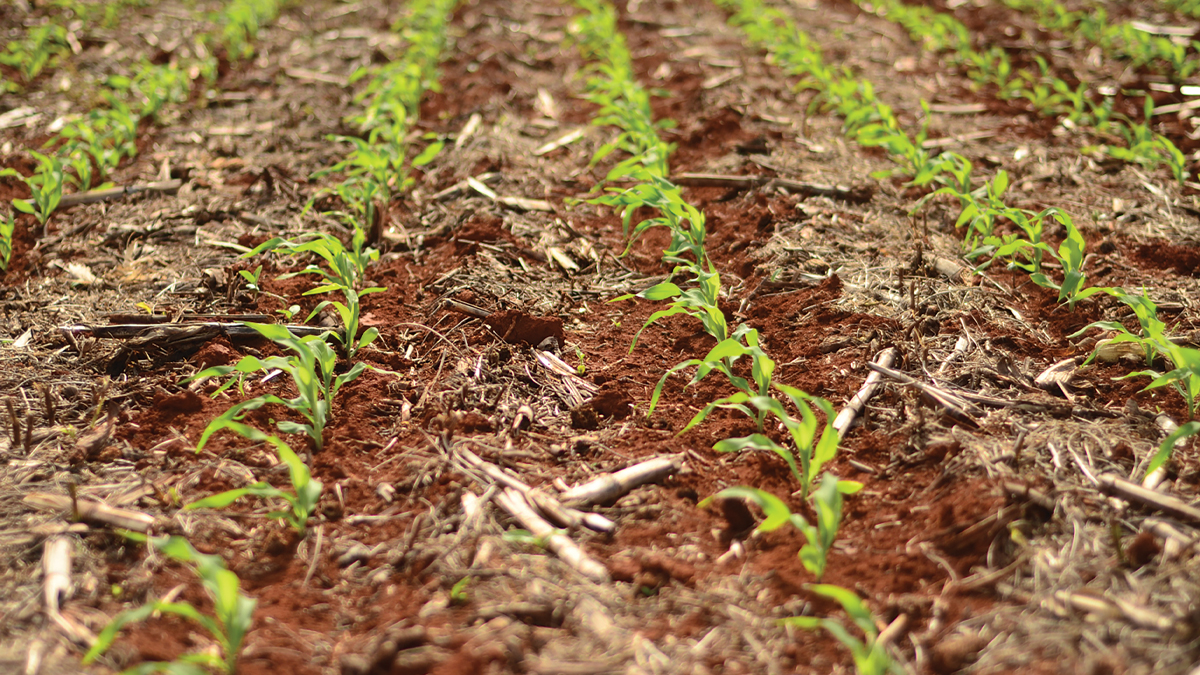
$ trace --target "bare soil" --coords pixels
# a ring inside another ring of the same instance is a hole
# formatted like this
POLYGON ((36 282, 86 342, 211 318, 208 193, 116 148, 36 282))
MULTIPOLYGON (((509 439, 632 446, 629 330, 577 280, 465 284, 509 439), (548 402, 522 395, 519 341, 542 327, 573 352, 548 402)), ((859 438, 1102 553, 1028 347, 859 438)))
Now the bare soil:
MULTIPOLYGON (((725 487, 748 484, 772 492, 809 517, 786 465, 773 454, 717 454, 714 442, 755 431, 752 420, 721 410, 687 433, 678 433, 703 405, 733 390, 716 379, 670 378, 654 415, 645 414, 661 373, 713 346, 697 324, 674 317, 637 332, 659 305, 615 298, 664 280, 666 233, 651 231, 627 249, 618 216, 576 200, 597 186, 611 163, 589 168, 590 155, 616 132, 587 125, 596 108, 580 99, 582 60, 565 39, 572 7, 542 0, 464 2, 455 13, 439 91, 426 94, 417 130, 453 141, 388 210, 384 254, 368 275, 387 292, 365 296, 363 323, 382 335, 360 358, 375 368, 341 390, 312 473, 326 486, 307 537, 299 537, 250 499, 219 512, 180 511, 180 504, 263 479, 285 488, 288 474, 270 450, 223 431, 196 453, 200 432, 240 396, 182 382, 202 368, 278 351, 267 341, 222 335, 202 344, 123 350, 122 340, 66 336, 61 326, 106 324, 114 314, 273 313, 297 304, 303 317, 319 302, 310 277, 276 278, 308 262, 281 257, 241 260, 227 247, 336 226, 304 206, 332 178, 308 179, 346 150, 326 137, 346 133, 355 88, 335 83, 397 49, 393 2, 295 2, 261 32, 254 59, 225 66, 215 87, 141 132, 139 155, 109 178, 121 185, 152 181, 166 164, 180 191, 78 206, 56 213, 45 231, 20 214, 12 263, 0 286, 0 388, 31 435, 0 438, 0 671, 48 673, 108 672, 213 646, 195 625, 161 616, 126 630, 103 663, 81 666, 82 650, 43 612, 41 558, 46 536, 69 530, 76 560, 63 616, 95 633, 117 612, 172 592, 207 612, 212 605, 190 573, 97 524, 79 525, 25 501, 31 493, 78 494, 149 514, 205 552, 220 554, 258 603, 239 673, 823 673, 852 671, 851 653, 825 633, 780 628, 777 618, 842 613, 811 590, 796 530, 751 534, 760 514, 735 501, 701 509, 697 503, 725 487), (517 525, 490 501, 489 482, 461 459, 468 450, 549 491, 662 454, 683 456, 682 470, 595 510, 617 523, 610 535, 578 530, 570 535, 606 566, 611 582, 593 583, 541 548, 504 535, 517 525), (553 212, 513 210, 469 190, 437 202, 431 195, 484 172, 500 172, 497 194, 549 201, 553 212), (585 394, 539 362, 539 351, 555 353, 596 391, 585 394), (533 149, 580 127, 582 140, 539 157, 533 149), (251 293, 237 273, 262 263, 262 293, 251 293), (453 309, 447 299, 482 309, 483 317, 453 309), (474 114, 481 120, 473 136, 457 138, 474 114), (482 516, 467 510, 483 494, 482 516)), ((1105 472, 1139 480, 1163 436, 1162 419, 1187 422, 1187 405, 1170 387, 1145 392, 1144 362, 1081 365, 1101 334, 1073 335, 1097 319, 1137 323, 1124 306, 1102 295, 1071 310, 1017 272, 947 275, 935 263, 962 253, 953 203, 937 201, 910 217, 920 191, 869 174, 891 167, 884 155, 850 146, 836 120, 750 47, 714 4, 618 2, 639 79, 656 90, 654 114, 674 119, 672 171, 780 177, 856 188, 838 198, 764 188, 684 188, 685 196, 708 215, 708 249, 722 276, 725 316, 758 329, 778 366, 776 379, 844 406, 871 372, 865 364, 889 346, 902 354, 895 368, 923 382, 989 399, 965 422, 911 388, 889 380, 845 437, 829 470, 866 486, 850 499, 824 581, 859 592, 884 626, 900 621, 890 649, 906 673, 1185 673, 1195 660, 1193 526, 1180 523, 1182 550, 1137 506, 1104 497, 1094 479, 1105 472), (1068 386, 1041 389, 1033 378, 1064 358, 1080 364, 1068 386)), ((1090 282, 1148 291, 1175 334, 1193 334, 1200 287, 1200 193, 1159 171, 1092 161, 1079 152, 1095 138, 973 89, 963 73, 913 44, 901 29, 842 0, 808 0, 781 6, 838 62, 871 80, 907 126, 918 124, 921 102, 989 104, 975 115, 932 114, 931 139, 991 128, 993 136, 952 145, 982 172, 1010 171, 1012 205, 1069 210, 1088 241, 1090 282)), ((41 117, 0 132, 0 165, 27 172, 58 114, 87 111, 94 80, 176 44, 167 37, 198 20, 188 3, 154 2, 129 10, 121 31, 85 28, 84 50, 20 93, 0 97, 0 110, 33 105, 41 117)), ((1047 53, 1064 72, 1092 62, 997 1, 947 9, 1020 60, 1047 53)), ((1191 503, 1200 487, 1192 446, 1178 452, 1161 491, 1191 503)), ((1110 16, 1178 24, 1179 16, 1108 3, 1110 16)), ((10 33, 52 12, 41 6, 0 13, 10 33)), ((1192 152, 1191 122, 1168 119, 1160 131, 1192 152)), ((261 429, 294 415, 264 407, 246 418, 261 429)), ((250 390, 295 396, 280 377, 250 390)), ((1120 74, 1121 63, 1103 60, 1090 77, 1120 74)), ((0 198, 22 196, 20 183, 0 180, 0 198)), ((1134 73, 1123 85, 1137 89, 1151 74, 1134 73)))

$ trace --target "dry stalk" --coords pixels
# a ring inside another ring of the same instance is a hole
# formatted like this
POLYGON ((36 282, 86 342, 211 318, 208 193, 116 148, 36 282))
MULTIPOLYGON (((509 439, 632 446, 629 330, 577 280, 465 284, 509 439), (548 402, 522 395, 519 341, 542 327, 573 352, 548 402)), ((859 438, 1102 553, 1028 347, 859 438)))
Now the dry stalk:
POLYGON ((606 568, 588 554, 576 543, 534 512, 520 491, 507 487, 503 492, 496 494, 496 502, 535 537, 542 541, 546 549, 554 553, 567 564, 586 577, 599 583, 609 582, 609 576, 606 568))
POLYGON ((1127 500, 1137 502, 1182 520, 1196 524, 1200 524, 1200 509, 1186 504, 1177 498, 1154 491, 1126 479, 1110 474, 1103 474, 1097 478, 1101 491, 1111 495, 1115 495, 1127 500))
POLYGON ((47 540, 44 545, 42 562, 43 572, 43 591, 46 612, 51 617, 59 613, 61 603, 68 598, 71 592, 72 537, 65 535, 56 535, 47 540))
POLYGON ((95 522, 138 532, 148 532, 155 524, 155 518, 148 514, 125 509, 115 508, 99 502, 84 500, 73 500, 70 496, 45 493, 31 493, 22 500, 28 505, 46 510, 71 513, 73 504, 80 520, 95 522))
MULTIPOLYGON (((863 409, 870 398, 875 395, 881 385, 883 374, 879 371, 873 370, 867 377, 863 385, 843 410, 839 412, 833 423, 834 428, 840 436, 843 436, 863 409)), ((885 368, 891 368, 900 352, 894 347, 889 347, 878 354, 873 362, 885 368)))
POLYGON ((653 482, 661 479, 680 470, 683 464, 683 455, 674 455, 653 458, 613 473, 602 475, 584 484, 565 491, 559 495, 559 500, 574 505, 583 505, 601 503, 610 503, 642 484, 653 482))

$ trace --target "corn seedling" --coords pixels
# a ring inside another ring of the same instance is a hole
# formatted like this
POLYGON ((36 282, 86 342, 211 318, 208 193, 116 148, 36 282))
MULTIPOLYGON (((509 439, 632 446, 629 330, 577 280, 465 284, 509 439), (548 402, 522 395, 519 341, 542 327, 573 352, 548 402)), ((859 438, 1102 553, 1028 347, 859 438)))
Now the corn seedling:
POLYGON ((204 614, 191 604, 184 601, 173 602, 155 601, 117 615, 101 632, 83 660, 83 664, 90 664, 111 647, 121 629, 130 624, 147 620, 158 614, 170 614, 197 623, 215 639, 221 655, 206 652, 187 654, 172 662, 143 664, 124 672, 135 673, 167 672, 177 675, 202 675, 212 668, 228 675, 236 672, 238 658, 246 635, 250 628, 256 601, 240 592, 240 581, 234 572, 228 570, 219 556, 199 553, 184 537, 150 538, 150 543, 162 553, 193 568, 213 603, 213 616, 204 614))
POLYGON ((241 257, 248 258, 264 253, 274 251, 284 254, 298 255, 311 252, 327 264, 328 269, 312 264, 297 272, 286 273, 278 278, 285 279, 301 275, 317 275, 325 281, 322 285, 309 293, 324 292, 342 287, 351 288, 361 288, 367 283, 365 278, 367 267, 379 257, 379 251, 365 246, 365 233, 355 231, 349 250, 338 238, 326 233, 307 233, 301 236, 301 240, 294 241, 275 237, 244 253, 241 257))
POLYGON ((706 507, 715 499, 739 498, 751 501, 761 509, 766 517, 757 528, 757 532, 771 532, 789 523, 805 536, 807 542, 800 550, 798 555, 803 565, 818 581, 822 578, 827 566, 828 554, 831 549, 841 523, 844 494, 854 494, 862 488, 861 484, 851 481, 839 481, 833 474, 825 473, 819 487, 813 494, 814 508, 817 519, 817 525, 810 524, 802 515, 791 512, 783 501, 771 493, 755 488, 740 486, 728 488, 702 501, 699 506, 706 507))
POLYGON ((323 430, 330 415, 332 403, 341 386, 357 379, 368 367, 363 363, 355 363, 345 374, 336 374, 337 356, 321 336, 295 337, 286 327, 275 324, 246 323, 261 335, 294 352, 293 356, 277 356, 260 359, 254 356, 246 356, 233 366, 218 366, 206 369, 189 378, 185 382, 201 378, 234 376, 217 389, 214 396, 245 379, 249 374, 279 370, 290 376, 298 392, 296 398, 284 399, 275 395, 264 395, 236 404, 208 425, 197 443, 198 453, 213 434, 222 429, 229 429, 252 439, 261 433, 241 422, 246 412, 271 404, 282 405, 302 416, 307 423, 280 420, 275 423, 281 432, 307 434, 317 452, 323 448, 323 430))
POLYGON ((308 520, 318 501, 322 490, 321 482, 313 479, 306 465, 287 444, 274 435, 269 436, 251 427, 245 429, 253 432, 250 439, 268 442, 274 446, 281 461, 288 466, 294 492, 281 490, 265 482, 259 482, 244 488, 235 489, 216 494, 191 503, 183 508, 190 510, 206 508, 222 509, 246 495, 266 499, 281 499, 291 507, 287 510, 271 511, 266 515, 270 518, 284 520, 302 536, 305 534, 308 520))
POLYGON ((1165 438, 1160 445, 1159 449, 1148 465, 1145 473, 1147 477, 1169 461, 1178 443, 1183 440, 1200 434, 1200 422, 1190 421, 1179 427, 1165 438))
MULTIPOLYGON (((1113 295, 1133 310, 1140 327, 1140 334, 1133 333, 1122 324, 1115 321, 1099 321, 1091 323, 1068 337, 1074 338, 1094 328, 1118 333, 1103 344, 1134 343, 1142 349, 1147 367, 1151 366, 1159 352, 1158 344, 1162 340, 1170 340, 1166 336, 1166 325, 1157 315, 1157 307, 1143 289, 1142 295, 1132 295, 1119 290, 1114 291, 1113 295)), ((1085 365, 1095 359, 1100 353, 1101 344, 1085 361, 1085 365)))
POLYGON ((292 254, 314 253, 328 264, 328 269, 313 264, 298 272, 279 275, 281 279, 306 274, 315 274, 324 278, 324 283, 303 293, 309 295, 337 291, 342 293, 345 301, 325 300, 317 305, 305 321, 310 320, 327 307, 334 307, 342 321, 343 330, 335 336, 343 344, 348 358, 353 359, 359 350, 374 342, 379 334, 376 328, 369 328, 360 335, 361 296, 386 290, 381 287, 360 288, 365 282, 366 266, 378 258, 378 251, 365 247, 365 234, 357 229, 353 236, 352 248, 347 250, 339 239, 327 234, 314 234, 306 241, 299 243, 276 237, 241 256, 248 257, 273 249, 292 254))
POLYGON ((252 56, 254 52, 253 44, 262 25, 274 19, 278 14, 282 3, 278 0, 234 0, 225 6, 218 18, 218 22, 221 26, 220 40, 231 60, 238 61, 252 56))
POLYGON ((36 152, 30 152, 39 163, 38 168, 32 176, 27 178, 10 168, 0 171, 0 177, 14 177, 23 181, 31 191, 31 199, 13 199, 12 204, 15 209, 24 213, 34 215, 43 227, 61 201, 66 175, 61 161, 56 157, 46 155, 36 152))
POLYGON ((15 231, 15 220, 11 213, 0 213, 0 272, 6 272, 13 252, 13 243, 15 231))
POLYGON ((49 23, 30 28, 23 40, 15 40, 8 42, 5 50, 0 53, 0 64, 13 68, 19 72, 25 84, 29 84, 48 66, 54 66, 61 57, 69 51, 69 45, 67 39, 67 30, 64 26, 53 23, 49 23))
POLYGON ((1189 420, 1195 420, 1196 402, 1200 395, 1200 350, 1175 344, 1172 340, 1159 336, 1156 340, 1157 347, 1172 364, 1173 369, 1163 374, 1148 370, 1134 373, 1129 376, 1148 376, 1156 378, 1144 389, 1148 390, 1170 385, 1183 397, 1187 405, 1189 420))
POLYGON ((816 593, 834 600, 840 604, 853 623, 863 635, 861 639, 850 632, 842 622, 835 619, 816 617, 791 617, 778 621, 782 625, 811 630, 825 629, 851 651, 857 672, 861 675, 884 675, 890 673, 898 675, 904 671, 890 658, 885 646, 877 643, 878 633, 874 617, 856 593, 848 589, 828 584, 818 584, 808 587, 816 593))
POLYGON ((775 416, 789 433, 795 450, 776 442, 763 433, 719 441, 712 447, 719 452, 735 452, 747 450, 763 450, 773 452, 785 461, 801 488, 801 495, 806 498, 814 481, 824 464, 833 459, 838 449, 839 436, 831 425, 835 415, 831 404, 823 398, 815 397, 791 386, 774 383, 773 387, 787 397, 799 413, 799 419, 790 414, 781 402, 770 396, 749 394, 743 391, 707 404, 685 427, 680 433, 685 432, 701 422, 716 409, 735 409, 756 420, 767 414, 775 416), (822 426, 813 410, 814 406, 824 414, 825 420, 822 426))
POLYGON ((585 12, 571 21, 570 32, 584 57, 593 61, 586 72, 585 98, 601 108, 591 123, 597 126, 614 125, 621 130, 617 138, 601 147, 592 157, 590 165, 594 166, 618 148, 630 155, 609 172, 606 180, 625 178, 644 180, 651 178, 665 179, 668 174, 667 159, 675 147, 662 141, 658 135, 659 130, 675 126, 672 120, 653 121, 649 93, 634 80, 632 61, 624 40, 616 25, 616 12, 612 6, 598 0, 576 0, 575 5, 585 12), (638 167, 644 168, 648 176, 633 175, 638 167))

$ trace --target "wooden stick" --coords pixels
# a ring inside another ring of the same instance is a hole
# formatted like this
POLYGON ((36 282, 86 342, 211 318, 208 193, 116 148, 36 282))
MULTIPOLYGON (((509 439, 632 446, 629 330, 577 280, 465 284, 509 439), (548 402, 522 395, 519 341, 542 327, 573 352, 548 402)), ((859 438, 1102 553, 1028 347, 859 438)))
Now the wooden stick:
POLYGON ((761 176, 748 176, 695 173, 686 173, 670 177, 670 181, 677 185, 696 187, 723 187, 748 188, 769 185, 778 186, 797 193, 808 195, 823 195, 839 197, 851 201, 864 201, 870 198, 871 188, 862 186, 851 186, 832 185, 761 176))
MULTIPOLYGON (((470 187, 468 181, 464 180, 434 194, 430 199, 436 202, 445 201, 458 196, 467 191, 470 187)), ((497 172, 489 172, 473 177, 475 180, 485 184, 497 182, 501 179, 502 175, 497 172)))
MULTIPOLYGON (((75 337, 85 334, 92 337, 103 338, 126 339, 140 337, 149 330, 165 331, 178 330, 182 332, 199 326, 217 329, 232 337, 260 337, 257 331, 241 323, 217 322, 189 322, 177 324, 125 324, 91 325, 82 324, 59 327, 59 330, 75 337)), ((332 329, 305 325, 286 325, 287 329, 297 336, 318 335, 333 331, 332 329)))
MULTIPOLYGON (((834 428, 840 436, 844 436, 846 432, 863 409, 870 398, 875 395, 881 385, 883 376, 881 372, 873 370, 867 377, 860 389, 842 411, 838 414, 833 423, 834 428)), ((899 355, 899 351, 893 346, 880 351, 873 363, 891 369, 899 355)))
MULTIPOLYGON (((148 532, 155 523, 155 517, 145 513, 111 507, 103 503, 86 500, 75 500, 74 507, 80 520, 90 521, 139 532, 148 532)), ((24 503, 44 510, 72 512, 72 500, 69 496, 46 493, 31 493, 23 499, 24 503)))
POLYGON ((599 503, 610 503, 637 487, 643 484, 657 481, 680 470, 683 465, 683 455, 672 455, 653 458, 610 474, 601 475, 586 483, 561 493, 559 499, 571 505, 583 505, 599 503))
POLYGON ((1177 518, 1195 524, 1200 524, 1200 509, 1188 505, 1173 496, 1163 494, 1146 488, 1129 480, 1110 474, 1102 474, 1097 479, 1102 492, 1139 503, 1177 518))
POLYGON ((90 191, 65 195, 61 199, 59 208, 65 208, 76 205, 97 202, 112 199, 129 194, 138 194, 146 192, 172 192, 178 190, 183 183, 177 179, 160 181, 139 185, 134 185, 101 190, 90 191))
POLYGON ((449 310, 475 317, 486 319, 492 314, 488 310, 473 305, 456 300, 447 298, 443 302, 444 307, 449 310))
POLYGON ((605 583, 610 580, 606 567, 588 554, 571 539, 554 528, 534 512, 520 492, 511 488, 507 488, 496 496, 496 502, 527 530, 541 541, 545 547, 582 575, 598 583, 605 583))

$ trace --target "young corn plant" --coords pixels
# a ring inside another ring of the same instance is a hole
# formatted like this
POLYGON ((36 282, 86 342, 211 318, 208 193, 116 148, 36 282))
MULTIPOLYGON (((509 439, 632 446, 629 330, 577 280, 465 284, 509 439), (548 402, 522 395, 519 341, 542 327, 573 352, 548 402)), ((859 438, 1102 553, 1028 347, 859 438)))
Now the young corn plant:
POLYGON ((313 479, 307 466, 287 444, 274 435, 268 435, 251 427, 245 427, 242 431, 249 431, 251 440, 267 442, 274 446, 280 459, 289 469, 293 492, 284 491, 265 482, 258 482, 244 488, 233 489, 204 498, 186 505, 184 510, 192 510, 209 508, 216 509, 225 508, 242 497, 249 496, 265 499, 281 499, 289 505, 288 509, 268 512, 267 518, 283 520, 301 535, 305 535, 309 517, 315 508, 322 491, 322 482, 313 479))
POLYGON ((29 84, 47 67, 53 67, 69 50, 67 30, 64 26, 53 23, 47 23, 29 29, 24 40, 15 40, 8 42, 5 50, 0 52, 0 64, 13 68, 19 72, 25 85, 29 84))
POLYGON ((13 243, 15 231, 15 219, 10 213, 0 213, 0 273, 7 272, 13 251, 13 243))
POLYGON ((1165 438, 1155 455, 1147 466, 1145 474, 1147 477, 1170 460, 1179 442, 1183 440, 1200 434, 1200 422, 1190 421, 1179 427, 1165 438))
POLYGON ((904 672, 892 659, 884 646, 878 643, 878 632, 873 615, 856 593, 848 589, 828 584, 818 584, 808 587, 816 593, 837 601, 864 637, 860 638, 850 632, 842 622, 836 619, 804 616, 781 619, 779 624, 810 630, 824 629, 850 650, 859 675, 900 675, 904 672))
POLYGON ((1014 256, 1012 265, 1030 273, 1031 280, 1038 285, 1058 292, 1058 302, 1066 302, 1071 310, 1081 301, 1101 293, 1113 293, 1113 289, 1106 287, 1086 287, 1086 274, 1083 270, 1086 243, 1068 214, 1056 208, 1050 208, 1023 222, 1031 223, 1028 233, 1036 232, 1037 241, 1005 237, 995 251, 994 257, 1012 256, 1034 252, 1027 259, 1034 261, 1029 263, 1017 262, 1014 256), (1057 249, 1041 241, 1041 220, 1050 215, 1066 228, 1067 235, 1057 249), (1063 279, 1060 284, 1049 278, 1041 269, 1041 260, 1039 252, 1049 253, 1061 266, 1063 271, 1063 279))
POLYGON ((303 293, 309 295, 338 291, 342 293, 344 301, 324 300, 317 305, 305 321, 310 320, 327 307, 332 306, 341 318, 343 329, 334 335, 342 344, 348 358, 353 359, 361 349, 375 341, 379 335, 378 329, 371 327, 359 334, 361 311, 361 296, 386 290, 382 287, 364 287, 367 265, 378 259, 379 251, 365 246, 365 234, 360 230, 355 230, 351 249, 347 249, 339 239, 328 234, 310 234, 308 240, 296 242, 276 237, 243 254, 243 258, 274 250, 290 254, 312 253, 327 262, 327 269, 312 263, 301 271, 280 275, 280 279, 289 278, 303 274, 314 274, 323 278, 324 283, 303 293))
POLYGON ((208 368, 187 379, 185 383, 201 378, 234 376, 217 389, 214 396, 234 385, 242 383, 249 374, 278 370, 290 376, 298 392, 296 398, 288 399, 268 394, 240 402, 212 421, 203 432, 197 444, 198 453, 213 434, 223 429, 230 429, 252 440, 261 433, 241 421, 247 412, 272 404, 281 405, 301 415, 305 423, 280 420, 275 423, 280 432, 308 435, 316 452, 323 448, 323 431, 331 412, 332 403, 341 387, 357 379, 368 367, 362 362, 356 363, 344 374, 336 374, 337 356, 321 336, 295 337, 286 327, 275 324, 246 323, 263 336, 292 351, 292 356, 275 356, 262 359, 247 355, 236 364, 208 368))
POLYGON ((32 176, 27 178, 10 168, 0 171, 0 177, 8 176, 17 178, 25 182, 31 192, 31 199, 13 199, 12 204, 15 209, 24 213, 34 215, 43 227, 57 208, 61 200, 66 177, 61 160, 56 157, 34 152, 30 152, 40 165, 32 176))
POLYGON ((1141 376, 1149 376, 1155 378, 1144 390, 1149 390, 1170 385, 1183 397, 1187 405, 1189 421, 1196 418, 1196 403, 1200 395, 1200 350, 1179 345, 1162 334, 1155 337, 1156 347, 1172 363, 1173 369, 1163 374, 1150 370, 1133 373, 1128 377, 1141 376))
POLYGON ((1117 332, 1113 337, 1099 344, 1090 356, 1085 360, 1084 366, 1096 359, 1107 345, 1126 343, 1136 344, 1142 351, 1147 366, 1152 366, 1160 351, 1159 346, 1160 341, 1170 339, 1166 334, 1166 325, 1157 315, 1157 305, 1149 298, 1145 288, 1141 295, 1135 295, 1116 289, 1112 294, 1119 300, 1130 307, 1133 311, 1140 327, 1140 334, 1133 333, 1121 323, 1114 321, 1099 321, 1091 323, 1067 337, 1074 338, 1094 328, 1117 332))
POLYGON ((820 485, 813 495, 813 507, 816 513, 817 523, 812 526, 802 515, 791 512, 783 501, 771 493, 756 488, 737 486, 725 489, 701 502, 700 507, 706 507, 716 499, 738 498, 753 501, 762 511, 767 518, 755 529, 759 532, 770 532, 790 523, 805 536, 807 542, 800 550, 798 555, 803 565, 818 581, 823 578, 828 562, 828 557, 842 520, 843 496, 855 493, 862 489, 862 484, 852 481, 839 481, 836 476, 826 473, 822 478, 820 485))
POLYGON ((154 601, 117 615, 99 634, 95 643, 82 660, 89 665, 110 648, 122 628, 151 618, 157 614, 170 614, 199 624, 218 643, 219 655, 207 651, 187 654, 172 662, 143 664, 125 672, 140 673, 167 672, 176 675, 204 675, 212 669, 227 675, 234 675, 245 637, 250 628, 257 601, 240 592, 240 581, 234 572, 228 570, 220 556, 199 553, 185 538, 174 536, 149 539, 150 543, 163 554, 191 566, 200 579, 213 604, 213 615, 205 615, 187 601, 168 602, 154 601))
POLYGON ((1187 157, 1169 139, 1153 131, 1150 125, 1153 108, 1153 99, 1146 97, 1144 108, 1146 123, 1137 123, 1121 116, 1107 126, 1111 129, 1115 129, 1125 141, 1125 147, 1113 145, 1088 146, 1082 149, 1086 153, 1100 152, 1119 160, 1149 168, 1165 165, 1169 168, 1176 180, 1182 183, 1189 177, 1187 157))
POLYGON ((831 404, 824 399, 810 395, 794 387, 773 382, 772 387, 786 396, 799 413, 799 418, 792 415, 780 401, 768 395, 753 395, 744 390, 707 404, 684 428, 680 434, 689 430, 718 408, 737 410, 758 421, 765 414, 773 415, 787 430, 795 450, 780 444, 762 433, 719 441, 712 447, 719 452, 736 452, 748 450, 769 451, 783 459, 801 487, 801 496, 807 498, 813 483, 824 465, 835 457, 840 439, 832 424, 835 414, 831 404), (822 426, 813 410, 814 406, 824 414, 825 420, 822 426))
POLYGON ((592 61, 586 72, 585 98, 601 108, 591 123, 596 126, 617 126, 621 131, 615 139, 601 147, 592 157, 590 166, 594 166, 618 149, 631 155, 609 172, 606 181, 628 178, 646 181, 651 178, 666 179, 668 172, 667 161, 675 146, 662 141, 658 134, 660 130, 676 126, 673 120, 653 120, 649 93, 635 81, 632 61, 623 36, 617 28, 615 8, 599 0, 576 0, 575 5, 585 11, 571 22, 570 31, 584 57, 592 61), (638 175, 638 168, 648 172, 648 176, 638 175))

